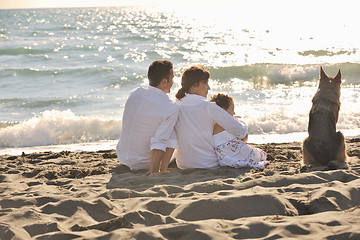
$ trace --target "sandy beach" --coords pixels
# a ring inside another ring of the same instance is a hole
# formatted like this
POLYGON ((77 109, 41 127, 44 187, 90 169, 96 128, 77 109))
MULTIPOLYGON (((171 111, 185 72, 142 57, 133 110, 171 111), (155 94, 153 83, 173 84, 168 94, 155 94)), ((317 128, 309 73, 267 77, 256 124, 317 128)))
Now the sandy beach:
POLYGON ((167 174, 154 177, 147 176, 145 171, 130 172, 126 167, 119 165, 115 151, 42 153, 24 154, 20 156, 0 155, 0 239, 160 239, 345 239, 360 239, 360 139, 349 139, 347 143, 348 160, 350 168, 346 170, 330 170, 300 169, 301 143, 270 144, 256 145, 267 152, 270 164, 264 171, 250 168, 234 169, 225 167, 214 170, 193 169, 184 171, 177 169, 175 164, 171 165, 167 174))

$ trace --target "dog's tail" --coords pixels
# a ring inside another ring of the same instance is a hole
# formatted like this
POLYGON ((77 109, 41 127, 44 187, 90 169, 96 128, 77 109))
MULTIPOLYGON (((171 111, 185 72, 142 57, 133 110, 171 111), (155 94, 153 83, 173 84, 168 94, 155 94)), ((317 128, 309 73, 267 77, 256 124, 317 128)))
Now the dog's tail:
POLYGON ((328 168, 329 170, 344 169, 348 169, 348 166, 346 162, 345 161, 333 160, 334 161, 330 161, 328 164, 328 168))
POLYGON ((345 147, 345 143, 343 134, 340 131, 336 133, 337 144, 336 142, 338 157, 338 159, 337 160, 333 160, 328 163, 328 169, 330 170, 343 169, 347 169, 348 167, 347 163, 346 162, 346 156, 347 158, 345 147))

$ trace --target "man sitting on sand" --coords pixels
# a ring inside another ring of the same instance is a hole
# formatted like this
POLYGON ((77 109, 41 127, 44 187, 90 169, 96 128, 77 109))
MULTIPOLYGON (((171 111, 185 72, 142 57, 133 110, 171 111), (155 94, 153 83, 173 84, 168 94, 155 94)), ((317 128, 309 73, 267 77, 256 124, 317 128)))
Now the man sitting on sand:
POLYGON ((156 175, 167 171, 168 164, 174 150, 177 146, 168 141, 173 130, 178 117, 178 108, 170 99, 167 94, 170 90, 173 84, 173 64, 169 61, 155 61, 149 66, 148 73, 149 84, 146 88, 140 87, 132 91, 125 105, 122 122, 122 132, 116 149, 118 158, 121 164, 128 166, 132 170, 149 169, 149 175, 156 175))

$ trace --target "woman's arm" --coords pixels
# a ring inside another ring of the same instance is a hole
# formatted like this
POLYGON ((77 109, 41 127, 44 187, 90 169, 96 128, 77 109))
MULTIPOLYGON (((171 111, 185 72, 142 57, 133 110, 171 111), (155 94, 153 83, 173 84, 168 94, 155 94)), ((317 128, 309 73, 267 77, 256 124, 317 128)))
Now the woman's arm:
POLYGON ((245 123, 245 122, 240 119, 235 119, 228 113, 223 109, 215 104, 216 103, 209 102, 209 113, 213 120, 214 121, 228 132, 241 138, 242 138, 246 137, 247 133, 247 127, 245 123))

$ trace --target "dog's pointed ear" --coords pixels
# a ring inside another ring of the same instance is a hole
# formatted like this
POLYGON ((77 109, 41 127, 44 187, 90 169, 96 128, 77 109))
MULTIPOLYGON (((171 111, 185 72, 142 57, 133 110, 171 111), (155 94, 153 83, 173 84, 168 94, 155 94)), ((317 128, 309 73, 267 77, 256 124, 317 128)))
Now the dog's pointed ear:
POLYGON ((328 77, 324 71, 323 70, 322 66, 320 66, 320 79, 328 78, 328 77))
POLYGON ((334 78, 335 81, 336 79, 336 81, 341 83, 341 73, 340 68, 337 74, 334 78))

